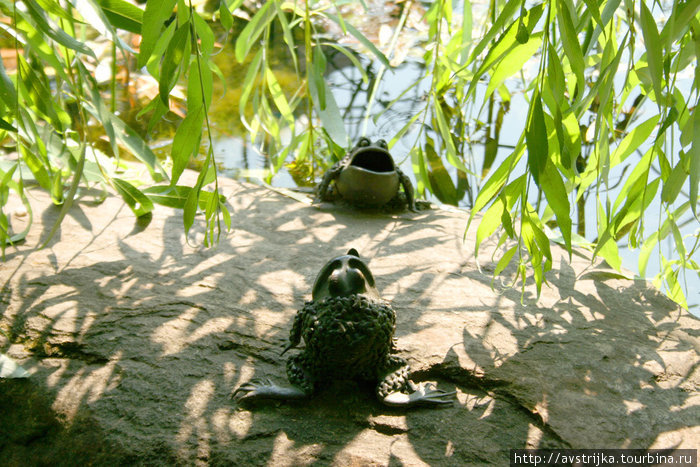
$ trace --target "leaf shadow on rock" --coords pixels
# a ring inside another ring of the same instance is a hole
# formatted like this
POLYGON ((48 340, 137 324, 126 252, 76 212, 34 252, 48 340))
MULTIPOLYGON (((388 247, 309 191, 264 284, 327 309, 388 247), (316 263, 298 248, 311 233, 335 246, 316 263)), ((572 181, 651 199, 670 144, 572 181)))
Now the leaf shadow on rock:
MULTIPOLYGON (((432 373, 464 386, 478 387, 496 400, 519 406, 529 423, 527 434, 519 445, 511 444, 507 448, 659 448, 692 447, 697 438, 700 406, 697 402, 698 372, 697 340, 692 337, 698 326, 698 321, 643 281, 594 281, 578 279, 575 269, 562 256, 559 269, 548 274, 551 296, 535 300, 533 285, 528 286, 522 304, 520 290, 498 287, 499 297, 486 310, 486 315, 463 328, 463 341, 449 351, 444 361, 431 369, 432 373)), ((461 272, 475 283, 490 284, 491 278, 473 269, 461 272)), ((507 462, 508 451, 502 445, 501 462, 507 462)), ((473 308, 453 312, 475 312, 473 308)))
MULTIPOLYGON (((164 209, 156 212, 146 228, 135 228, 132 215, 110 197, 102 206, 81 206, 94 229, 78 237, 81 223, 67 216, 62 235, 44 251, 18 250, 0 273, 4 303, 9 303, 0 322, 9 335, 0 342, 0 352, 14 352, 33 373, 34 385, 52 401, 48 406, 68 428, 86 417, 93 421, 117 462, 149 464, 265 465, 279 463, 402 463, 501 462, 508 447, 571 445, 553 420, 533 415, 533 409, 547 394, 548 385, 521 396, 516 382, 502 390, 509 367, 519 367, 520 355, 532 354, 532 349, 561 346, 557 352, 568 352, 561 342, 536 344, 559 330, 559 318, 544 324, 513 325, 537 312, 537 306, 519 307, 519 294, 506 291, 495 300, 484 276, 473 269, 473 259, 461 244, 460 220, 440 212, 396 217, 325 211, 293 203, 259 187, 230 183, 234 232, 211 250, 189 246, 182 233, 182 216, 164 209), (309 297, 315 275, 327 260, 352 248, 356 247, 369 262, 381 292, 394 303, 398 316, 397 335, 402 355, 410 360, 417 380, 434 379, 447 391, 457 385, 459 401, 445 409, 394 410, 382 406, 375 398, 372 386, 335 383, 310 400, 291 404, 268 403, 245 408, 231 401, 230 393, 243 382, 258 377, 269 377, 280 384, 286 381, 284 359, 279 354, 286 344, 294 313, 309 297), (497 356, 483 335, 475 334, 470 319, 474 316, 499 325, 514 334, 516 351, 497 356), (511 319, 499 313, 500 307, 514 309, 511 319), (461 360, 466 353, 482 373, 461 360), (422 338, 431 332, 437 336, 426 345, 422 338), (482 293, 479 299, 471 300, 477 286, 482 293), (455 294, 449 306, 440 300, 455 294)), ((582 295, 577 299, 606 316, 613 314, 598 298, 582 295)), ((203 234, 203 224, 197 223, 192 234, 194 244, 203 234)), ((569 311, 564 298, 549 317, 569 311)), ((619 413, 625 405, 620 396, 611 401, 619 413)), ((37 437, 31 445, 40 451, 45 438, 37 437)), ((0 455, 14 451, 11 444, 0 447, 0 455)))

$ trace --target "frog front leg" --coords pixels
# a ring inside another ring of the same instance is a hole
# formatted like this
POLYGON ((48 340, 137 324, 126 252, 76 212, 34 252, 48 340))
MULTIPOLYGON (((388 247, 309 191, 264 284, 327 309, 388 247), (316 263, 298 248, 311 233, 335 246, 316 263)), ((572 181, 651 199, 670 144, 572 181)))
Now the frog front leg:
POLYGON ((316 189, 316 195, 313 203, 318 203, 322 201, 332 201, 331 190, 330 185, 333 180, 337 179, 342 170, 344 166, 342 160, 332 166, 324 175, 321 181, 316 189))
POLYGON ((400 183, 403 187, 406 199, 407 206, 409 210, 415 212, 417 211, 415 203, 413 188, 412 184, 409 177, 397 168, 396 171, 399 177, 400 183))
POLYGON ((308 398, 314 391, 314 385, 313 380, 309 377, 309 373, 305 367, 307 363, 302 353, 289 358, 287 362, 287 372, 288 378, 292 386, 278 386, 268 379, 253 380, 243 384, 233 392, 232 397, 238 401, 247 401, 264 399, 287 400, 298 400, 308 398))
POLYGON ((396 369, 385 376, 377 387, 377 397, 385 404, 391 406, 401 406, 405 407, 419 405, 435 405, 452 404, 452 396, 456 391, 449 392, 435 388, 431 383, 424 383, 416 384, 408 378, 409 366, 401 357, 389 356, 387 366, 389 368, 394 367, 396 369))

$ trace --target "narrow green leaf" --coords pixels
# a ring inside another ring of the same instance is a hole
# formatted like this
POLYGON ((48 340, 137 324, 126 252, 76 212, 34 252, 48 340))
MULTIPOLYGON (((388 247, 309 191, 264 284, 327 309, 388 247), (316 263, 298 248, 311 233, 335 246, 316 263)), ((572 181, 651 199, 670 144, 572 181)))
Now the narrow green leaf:
POLYGON ((171 155, 173 163, 171 178, 171 184, 175 185, 193 155, 197 150, 200 143, 204 118, 204 111, 201 106, 193 112, 189 112, 185 118, 180 124, 176 132, 173 142, 171 155))
POLYGON ((9 108, 9 113, 14 114, 16 110, 17 98, 17 92, 13 83, 7 74, 2 60, 0 60, 0 101, 9 108))
POLYGON ((662 190, 661 198, 663 202, 671 204, 675 201, 688 175, 686 172, 682 162, 679 162, 672 170, 667 180, 664 182, 662 190))
POLYGON ((446 156, 448 161, 452 166, 465 173, 472 173, 465 165, 463 161, 459 158, 450 129, 446 120, 440 104, 436 96, 433 96, 433 109, 439 133, 443 142, 447 150, 446 156))
POLYGON ((447 204, 456 205, 458 204, 457 192, 453 182, 444 165, 441 158, 437 154, 435 150, 431 139, 427 138, 423 153, 425 154, 427 163, 427 174, 430 181, 431 190, 440 201, 447 204))
POLYGON ((482 209, 497 195, 505 184, 513 169, 524 153, 525 145, 519 143, 515 150, 510 154, 492 174, 491 176, 483 186, 479 192, 473 206, 470 221, 474 214, 482 209))
POLYGON ((342 22, 337 16, 327 12, 322 13, 330 19, 340 25, 343 24, 348 32, 352 35, 369 50, 370 50, 381 63, 388 68, 391 68, 390 62, 384 54, 368 39, 358 30, 355 27, 348 23, 342 22))
POLYGON ((292 109, 290 107, 285 95, 274 74, 270 68, 266 66, 265 73, 266 81, 273 101, 284 119, 292 130, 292 134, 294 131, 294 117, 292 109))
POLYGON ((564 239, 567 250, 571 254, 571 232, 572 226, 571 215, 571 211, 568 194, 563 181, 555 165, 548 160, 545 165, 545 169, 540 176, 541 187, 546 197, 549 206, 556 216, 558 226, 564 239))
POLYGON ((693 135, 692 144, 690 149, 689 192, 689 198, 693 212, 698 219, 698 190, 700 182, 700 112, 698 112, 698 105, 692 110, 693 124, 693 135))
POLYGON ((527 163, 529 171, 536 183, 541 187, 540 182, 540 176, 544 170, 549 154, 547 133, 540 93, 536 90, 532 97, 529 114, 525 131, 528 159, 527 163))
POLYGON ((195 11, 193 14, 193 23, 195 27, 195 30, 201 44, 200 53, 206 60, 213 52, 215 39, 213 31, 207 22, 195 11))
POLYGON ((653 17, 647 6, 645 1, 640 1, 640 19, 644 41, 646 48, 646 55, 655 95, 655 100, 660 107, 662 104, 663 64, 663 57, 661 40, 653 17))
POLYGON ((2 118, 0 118, 0 129, 2 130, 14 132, 16 133, 19 130, 12 125, 8 122, 2 118))
POLYGON ((557 3, 557 11, 558 23, 561 35, 562 44, 572 70, 576 76, 578 93, 582 92, 585 86, 584 68, 585 68, 583 53, 582 53, 573 21, 572 13, 569 9, 567 2, 560 0, 557 3))
POLYGON ((141 34, 143 21, 144 11, 135 5, 125 0, 97 0, 102 10, 112 26, 136 34, 141 34))
MULTIPOLYGON (((155 155, 148 145, 138 133, 118 117, 110 112, 106 113, 109 118, 110 122, 113 127, 116 138, 138 159, 145 164, 149 171, 152 178, 159 179, 161 175, 165 174, 155 155)), ((95 118, 100 119, 101 115, 95 107, 88 103, 84 103, 85 107, 95 118)))
POLYGON ((219 8, 219 16, 220 22, 224 29, 228 31, 233 27, 233 16, 231 12, 225 1, 221 1, 219 8))
POLYGON ((159 94, 164 105, 169 106, 169 95, 171 91, 177 83, 183 66, 187 67, 189 63, 191 46, 189 21, 179 27, 175 32, 168 46, 163 59, 162 67, 159 82, 159 94))
POLYGON ((542 42, 542 33, 536 33, 530 37, 528 41, 512 48, 496 66, 493 70, 491 74, 486 92, 482 100, 486 101, 493 92, 507 79, 523 69, 524 64, 540 49, 542 42))
POLYGON ((321 110, 319 104, 319 96, 317 95, 315 86, 310 86, 309 89, 311 92, 316 111, 321 121, 323 129, 325 130, 334 142, 340 146, 347 146, 348 138, 345 128, 345 123, 342 117, 338 106, 332 92, 328 87, 324 79, 321 83, 326 97, 326 108, 321 110))
POLYGON ((268 25, 274 18, 276 13, 272 7, 275 2, 264 2, 261 7, 241 32, 236 41, 235 48, 235 57, 238 62, 242 63, 250 50, 255 44, 260 35, 268 25))
POLYGON ((70 49, 95 58, 94 52, 85 44, 68 35, 64 30, 49 24, 49 23, 42 8, 37 4, 35 0, 24 0, 23 2, 26 7, 29 14, 38 27, 38 30, 47 35, 60 44, 70 49))
POLYGON ((124 200, 136 216, 140 217, 151 212, 153 208, 152 201, 142 192, 125 180, 118 178, 113 178, 112 180, 116 189, 121 195, 124 200))
POLYGON ((501 217, 505 207, 505 202, 500 197, 490 206, 484 214, 478 226, 476 235, 474 256, 478 258, 478 252, 481 244, 495 232, 496 228, 501 225, 501 217))
POLYGON ((155 48, 157 42, 160 37, 166 22, 173 13, 176 0, 151 0, 147 2, 145 10, 143 14, 143 22, 141 28, 142 39, 137 64, 139 69, 147 64, 155 48))
POLYGON ((156 185, 143 190, 143 192, 152 202, 169 207, 179 209, 183 209, 191 190, 191 187, 179 185, 174 186, 170 185, 156 185))
POLYGON ((622 162, 635 151, 648 139, 659 120, 659 115, 655 115, 635 127, 626 135, 611 155, 610 162, 611 167, 614 167, 622 162))
POLYGON ((599 5, 597 0, 584 0, 588 10, 591 14, 593 18, 596 22, 598 27, 604 32, 605 30, 605 23, 604 23, 600 13, 599 5))
POLYGON ((493 276, 495 277, 501 274, 501 273, 510 263, 514 255, 519 249, 519 245, 516 245, 507 250, 498 262, 494 270, 493 276))

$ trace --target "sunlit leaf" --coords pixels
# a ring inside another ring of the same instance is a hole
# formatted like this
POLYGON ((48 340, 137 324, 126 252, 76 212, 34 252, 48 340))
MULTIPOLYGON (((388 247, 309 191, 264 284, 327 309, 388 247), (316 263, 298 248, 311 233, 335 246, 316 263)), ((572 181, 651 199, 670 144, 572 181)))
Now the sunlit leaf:
POLYGON ((260 35, 277 14, 273 6, 274 2, 269 1, 263 3, 261 8, 259 9, 241 32, 236 41, 235 48, 235 57, 238 62, 242 63, 250 50, 256 42, 260 35))
POLYGON ((662 100, 663 70, 663 57, 661 40, 658 32, 654 18, 648 8, 645 1, 640 1, 640 20, 642 28, 642 32, 647 53, 647 61, 648 63, 657 104, 661 106, 662 100))
POLYGON ((141 34, 144 11, 135 5, 125 0, 97 0, 105 15, 112 26, 137 34, 141 34))
POLYGON ((128 182, 119 178, 113 178, 112 180, 116 189, 137 217, 142 216, 151 212, 153 208, 152 202, 145 194, 128 182))
POLYGON ((145 10, 143 14, 143 21, 140 32, 142 37, 137 64, 138 68, 146 65, 154 50, 157 42, 160 37, 166 22, 173 13, 176 0, 151 0, 147 2, 145 10))
POLYGON ((64 30, 57 27, 49 23, 44 11, 34 0, 24 0, 23 3, 27 8, 27 10, 32 19, 37 25, 39 30, 47 35, 60 44, 70 49, 95 58, 94 52, 84 43, 67 34, 64 30))

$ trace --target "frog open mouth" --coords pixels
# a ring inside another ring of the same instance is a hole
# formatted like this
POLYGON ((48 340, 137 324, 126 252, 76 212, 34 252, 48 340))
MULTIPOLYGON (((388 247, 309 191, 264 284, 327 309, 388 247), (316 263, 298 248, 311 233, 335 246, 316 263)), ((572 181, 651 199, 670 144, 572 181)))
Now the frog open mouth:
POLYGON ((365 148, 360 148, 353 157, 350 166, 356 167, 373 172, 380 173, 395 172, 395 167, 394 162, 388 151, 384 149, 375 147, 367 147, 365 148))

